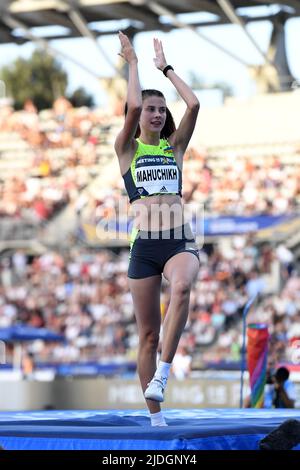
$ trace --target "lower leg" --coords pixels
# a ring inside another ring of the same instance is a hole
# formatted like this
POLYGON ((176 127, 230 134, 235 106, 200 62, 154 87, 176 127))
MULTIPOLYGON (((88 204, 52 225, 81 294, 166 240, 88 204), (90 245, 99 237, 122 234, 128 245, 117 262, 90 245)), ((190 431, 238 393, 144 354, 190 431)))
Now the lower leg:
POLYGON ((190 253, 183 252, 176 255, 167 262, 164 269, 164 275, 170 284, 171 295, 170 302, 163 325, 163 331, 162 352, 161 357, 162 361, 170 363, 172 362, 177 349, 180 338, 185 326, 188 317, 190 294, 191 288, 199 270, 199 261, 196 256, 190 253))
MULTIPOLYGON (((151 381, 155 373, 156 369, 156 357, 157 353, 156 348, 150 347, 142 340, 140 340, 140 343, 138 355, 138 372, 143 392, 145 392, 149 382, 151 381)), ((161 409, 159 403, 151 400, 146 400, 147 405, 150 413, 158 413, 161 409)))
MULTIPOLYGON (((139 350, 138 359, 138 372, 143 392, 145 392, 148 384, 152 379, 154 375, 156 368, 156 357, 157 353, 156 349, 150 348, 150 350, 145 347, 140 346, 139 350)), ((146 403, 150 413, 151 426, 167 426, 163 415, 161 411, 160 403, 156 401, 146 399, 146 403)))
POLYGON ((190 292, 188 288, 184 291, 171 293, 171 298, 168 310, 163 325, 163 334, 162 349, 161 360, 168 363, 172 363, 175 354, 177 349, 180 338, 185 326, 188 317, 190 292))
POLYGON ((181 335, 186 323, 188 315, 189 300, 190 294, 190 284, 179 282, 175 282, 171 291, 171 301, 163 325, 163 335, 161 359, 153 378, 150 383, 145 392, 145 397, 160 402, 164 401, 164 392, 167 382, 170 369, 181 335))
MULTIPOLYGON (((161 323, 160 300, 161 275, 140 279, 129 279, 129 284, 133 300, 139 335, 138 368, 138 372, 143 392, 144 392, 148 384, 152 379, 156 369, 156 362, 160 328, 161 323)), ((159 403, 150 400, 146 400, 147 406, 151 414, 159 413, 161 409, 159 403)))

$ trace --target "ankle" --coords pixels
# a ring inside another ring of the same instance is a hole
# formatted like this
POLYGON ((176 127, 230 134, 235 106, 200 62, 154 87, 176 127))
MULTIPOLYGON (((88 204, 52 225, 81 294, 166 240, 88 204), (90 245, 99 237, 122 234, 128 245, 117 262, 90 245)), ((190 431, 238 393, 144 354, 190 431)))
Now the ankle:
POLYGON ((167 426, 165 419, 161 411, 154 413, 150 413, 151 425, 152 426, 167 426))
POLYGON ((156 377, 161 376, 167 379, 168 378, 171 366, 171 363, 168 363, 161 361, 160 360, 156 371, 155 374, 156 377))

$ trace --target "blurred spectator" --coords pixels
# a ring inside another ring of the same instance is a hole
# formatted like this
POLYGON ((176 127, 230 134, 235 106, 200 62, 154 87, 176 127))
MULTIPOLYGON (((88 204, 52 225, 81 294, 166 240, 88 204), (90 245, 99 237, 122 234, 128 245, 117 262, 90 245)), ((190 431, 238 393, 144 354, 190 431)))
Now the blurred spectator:
POLYGON ((25 351, 24 352, 22 358, 21 369, 22 367, 23 378, 27 380, 29 380, 33 378, 34 367, 34 356, 32 353, 25 351))
POLYGON ((172 365, 172 372, 176 378, 177 379, 182 380, 189 377, 191 370, 192 357, 188 352, 186 347, 182 345, 179 344, 178 348, 173 360, 172 365))
POLYGON ((296 392, 294 384, 289 379, 289 370, 285 367, 280 367, 274 372, 271 370, 268 371, 267 380, 267 384, 265 388, 264 408, 293 408, 296 400, 296 392))
POLYGON ((94 178, 95 166, 99 158, 99 152, 103 133, 103 141, 107 126, 107 118, 101 118, 98 111, 93 111, 86 108, 75 109, 64 97, 60 97, 55 102, 52 110, 45 110, 38 113, 32 101, 26 100, 23 110, 16 112, 9 106, 0 106, 0 137, 2 134, 0 153, 1 170, 5 177, 0 179, 0 215, 39 224, 54 216, 61 207, 73 201, 79 193, 94 178))
MULTIPOLYGON (((295 403, 296 399, 296 391, 294 383, 289 380, 289 371, 286 367, 282 366, 275 370, 269 365, 267 370, 266 383, 264 390, 264 408, 294 408, 295 403)), ((247 408, 251 407, 251 401, 249 395, 245 400, 244 406, 247 408)))

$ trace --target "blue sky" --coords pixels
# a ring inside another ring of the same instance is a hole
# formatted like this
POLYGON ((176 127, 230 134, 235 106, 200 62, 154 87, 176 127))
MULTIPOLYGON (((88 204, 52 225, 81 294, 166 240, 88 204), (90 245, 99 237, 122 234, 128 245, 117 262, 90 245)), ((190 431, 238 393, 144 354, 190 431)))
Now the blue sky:
MULTIPOLYGON (((255 93, 255 86, 248 73, 247 68, 214 47, 190 31, 184 30, 175 30, 166 34, 158 31, 141 33, 135 37, 135 46, 138 57, 141 83, 143 88, 159 88, 169 100, 174 96, 173 88, 165 77, 154 67, 152 37, 159 37, 163 42, 167 60, 184 79, 188 79, 189 73, 192 71, 207 83, 222 81, 228 83, 237 97, 247 97, 255 93)), ((260 55, 239 27, 234 25, 225 25, 201 29, 203 33, 222 45, 249 63, 258 64, 262 62, 260 55)), ((50 42, 54 47, 81 61, 100 76, 109 76, 114 73, 112 68, 106 61, 92 42, 84 38, 54 41, 50 42)), ((85 87, 94 97, 96 104, 106 104, 106 96, 97 80, 89 74, 65 59, 59 58, 69 76, 69 91, 81 86, 85 87)), ((300 36, 300 19, 292 19, 287 22, 286 31, 287 51, 290 68, 295 78, 300 79, 300 56, 299 52, 300 36)), ((0 67, 11 62, 19 56, 30 57, 34 47, 30 42, 20 46, 14 44, 0 45, 0 67)), ((252 22, 247 27, 262 49, 266 51, 271 33, 271 24, 267 22, 252 22)), ((109 52, 110 61, 118 62, 119 42, 117 34, 110 36, 104 36, 98 39, 102 48, 109 52)), ((204 103, 210 105, 214 100, 211 95, 204 103)))

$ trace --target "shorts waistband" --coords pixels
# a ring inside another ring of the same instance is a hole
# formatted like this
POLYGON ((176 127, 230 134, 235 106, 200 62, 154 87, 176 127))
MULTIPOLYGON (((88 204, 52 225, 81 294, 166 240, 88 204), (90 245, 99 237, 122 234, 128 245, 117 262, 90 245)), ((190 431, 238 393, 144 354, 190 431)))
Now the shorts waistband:
POLYGON ((159 231, 150 231, 138 230, 138 238, 145 239, 186 239, 190 240, 194 238, 194 236, 191 229, 190 224, 186 223, 186 224, 180 226, 167 229, 159 231))

